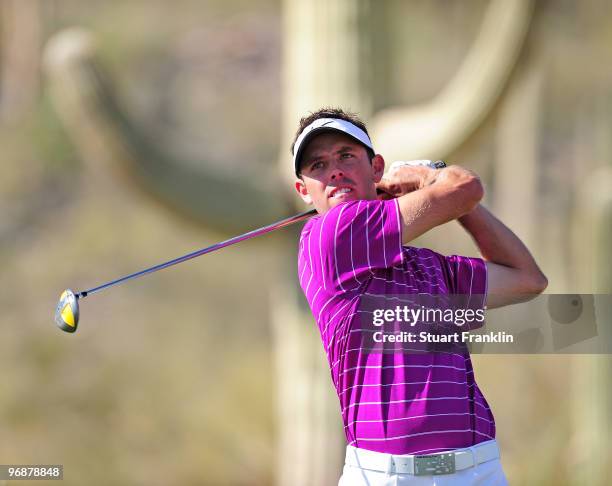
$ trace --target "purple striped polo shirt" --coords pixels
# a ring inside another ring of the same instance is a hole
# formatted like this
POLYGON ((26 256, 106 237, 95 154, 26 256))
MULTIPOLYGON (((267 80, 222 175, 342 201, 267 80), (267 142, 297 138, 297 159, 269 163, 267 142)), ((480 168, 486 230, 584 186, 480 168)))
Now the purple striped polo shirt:
POLYGON ((362 296, 415 293, 442 294, 486 294, 486 267, 482 259, 457 256, 444 256, 425 248, 402 246, 400 214, 397 199, 387 201, 363 200, 339 204, 322 215, 310 219, 302 230, 299 247, 298 272, 299 280, 319 329, 330 367, 331 376, 339 398, 347 443, 358 448, 394 454, 426 454, 470 446, 495 438, 495 424, 491 410, 476 383, 469 353, 383 353, 364 350, 360 345, 358 307, 362 296))

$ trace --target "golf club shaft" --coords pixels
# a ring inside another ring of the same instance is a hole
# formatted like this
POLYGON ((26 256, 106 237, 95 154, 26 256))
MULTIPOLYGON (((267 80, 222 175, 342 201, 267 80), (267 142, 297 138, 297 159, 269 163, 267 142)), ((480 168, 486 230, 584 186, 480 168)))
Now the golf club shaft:
POLYGON ((311 217, 316 214, 316 210, 313 209, 276 222, 258 229, 253 230, 210 246, 143 270, 117 279, 91 289, 75 293, 77 299, 82 298, 110 287, 166 268, 200 256, 234 244, 284 227, 302 221, 311 217))

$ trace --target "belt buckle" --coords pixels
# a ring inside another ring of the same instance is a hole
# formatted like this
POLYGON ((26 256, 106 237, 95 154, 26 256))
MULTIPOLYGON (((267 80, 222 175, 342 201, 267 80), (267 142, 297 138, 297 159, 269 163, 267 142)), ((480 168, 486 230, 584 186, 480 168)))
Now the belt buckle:
POLYGON ((447 474, 451 474, 456 471, 455 460, 455 453, 443 453, 441 454, 419 455, 414 456, 414 476, 421 476, 438 475, 447 474))

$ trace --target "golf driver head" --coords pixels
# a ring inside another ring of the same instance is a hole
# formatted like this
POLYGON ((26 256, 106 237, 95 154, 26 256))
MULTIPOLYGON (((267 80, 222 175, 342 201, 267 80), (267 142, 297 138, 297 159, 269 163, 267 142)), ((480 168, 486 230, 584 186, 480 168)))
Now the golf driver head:
POLYGON ((66 332, 74 333, 77 329, 79 317, 78 297, 69 289, 66 289, 61 295, 55 311, 55 322, 59 328, 66 332))

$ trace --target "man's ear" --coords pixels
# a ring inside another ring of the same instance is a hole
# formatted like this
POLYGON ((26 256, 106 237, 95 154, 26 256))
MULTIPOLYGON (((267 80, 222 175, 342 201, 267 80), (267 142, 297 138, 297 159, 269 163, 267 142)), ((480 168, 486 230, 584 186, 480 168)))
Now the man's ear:
POLYGON ((375 183, 379 182, 384 174, 385 164, 384 158, 379 154, 377 154, 372 158, 371 163, 373 171, 373 178, 375 183))
POLYGON ((295 184, 295 188, 298 193, 302 199, 306 204, 312 205, 313 203, 312 199, 309 193, 303 180, 301 179, 296 179, 295 184))

